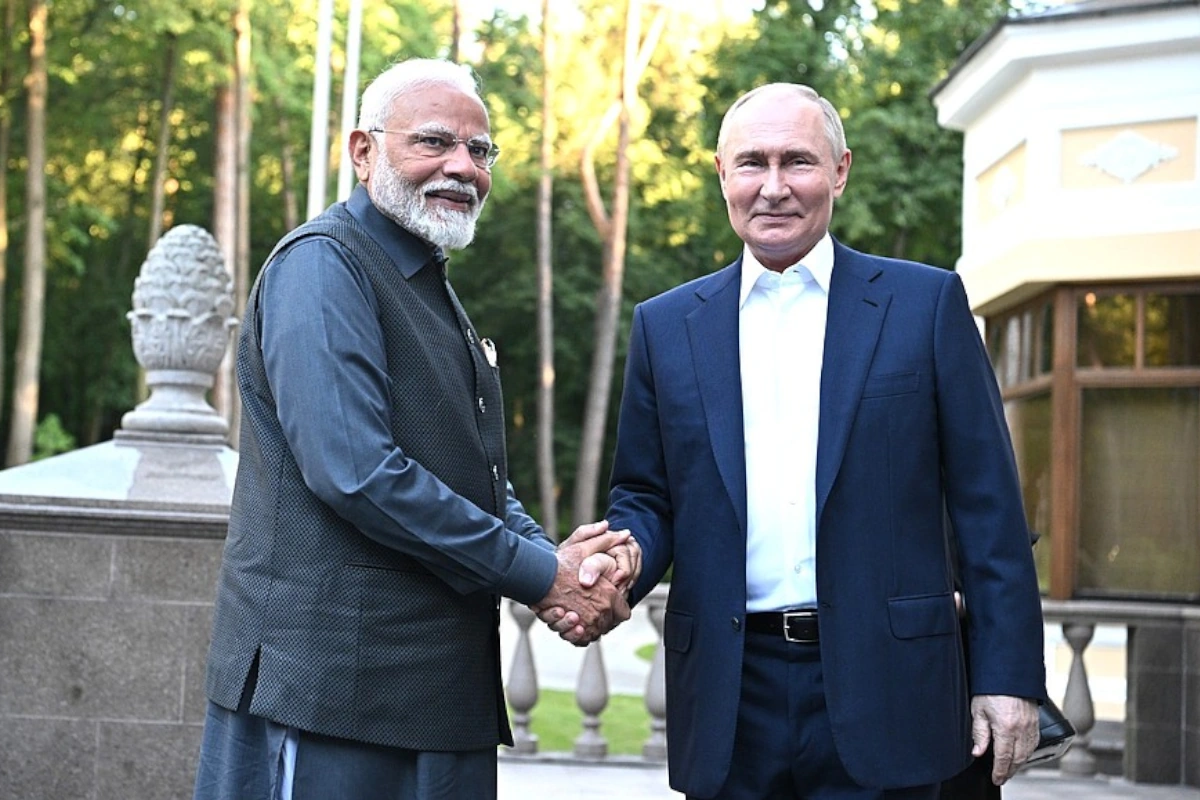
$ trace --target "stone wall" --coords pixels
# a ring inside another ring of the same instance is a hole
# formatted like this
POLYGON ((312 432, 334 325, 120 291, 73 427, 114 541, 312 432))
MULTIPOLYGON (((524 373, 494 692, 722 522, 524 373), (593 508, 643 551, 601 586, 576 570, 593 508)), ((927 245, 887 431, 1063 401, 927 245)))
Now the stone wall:
POLYGON ((81 504, 0 502, 0 797, 27 800, 141 800, 190 797, 204 714, 204 661, 210 634, 212 603, 226 523, 227 508, 173 510, 148 504, 81 504))

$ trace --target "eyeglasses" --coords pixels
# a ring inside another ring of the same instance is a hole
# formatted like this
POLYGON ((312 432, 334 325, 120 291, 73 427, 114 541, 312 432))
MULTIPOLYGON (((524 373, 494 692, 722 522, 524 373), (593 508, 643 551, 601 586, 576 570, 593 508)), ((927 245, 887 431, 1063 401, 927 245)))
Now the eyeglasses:
POLYGON ((408 134, 411 138, 411 144, 420 156, 428 158, 443 157, 460 143, 465 145, 469 156, 477 167, 490 170, 499 158, 500 150, 498 146, 486 139, 478 138, 467 139, 459 138, 443 133, 418 130, 392 130, 380 128, 370 128, 367 133, 408 134))

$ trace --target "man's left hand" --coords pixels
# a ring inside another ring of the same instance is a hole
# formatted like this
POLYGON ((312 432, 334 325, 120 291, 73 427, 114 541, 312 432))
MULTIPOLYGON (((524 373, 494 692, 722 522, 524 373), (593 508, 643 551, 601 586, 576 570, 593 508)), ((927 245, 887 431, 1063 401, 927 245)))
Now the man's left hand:
POLYGON ((999 787, 1008 781, 1025 762, 1036 748, 1039 738, 1039 715, 1036 701, 1024 698, 996 695, 976 695, 971 701, 973 747, 972 754, 976 759, 985 753, 990 743, 993 748, 994 765, 992 775, 992 782, 999 787))

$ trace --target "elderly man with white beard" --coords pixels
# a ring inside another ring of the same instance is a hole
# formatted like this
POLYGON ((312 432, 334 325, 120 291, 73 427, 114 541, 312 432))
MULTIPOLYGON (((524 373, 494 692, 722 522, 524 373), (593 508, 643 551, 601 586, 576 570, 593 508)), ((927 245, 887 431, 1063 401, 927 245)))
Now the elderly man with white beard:
POLYGON ((511 742, 499 670, 499 597, 563 610, 580 640, 593 638, 629 616, 623 593, 639 566, 626 532, 609 532, 604 522, 582 527, 558 550, 516 498, 507 477, 504 418, 495 348, 477 333, 445 276, 445 251, 468 246, 488 191, 498 150, 490 139, 488 116, 469 70, 441 60, 413 60, 393 65, 367 87, 348 147, 360 184, 349 198, 282 238, 251 289, 236 360, 243 408, 238 472, 217 594, 207 672, 208 709, 195 790, 198 800, 369 798, 483 800, 496 797, 496 745, 511 742))

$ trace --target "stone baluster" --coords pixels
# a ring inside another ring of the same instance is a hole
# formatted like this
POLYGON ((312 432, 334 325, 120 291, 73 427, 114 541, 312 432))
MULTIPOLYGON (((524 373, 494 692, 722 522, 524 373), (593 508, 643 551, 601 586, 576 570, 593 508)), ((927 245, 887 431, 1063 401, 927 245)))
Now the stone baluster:
POLYGON ((1066 622, 1062 625, 1065 638, 1073 651, 1072 660, 1064 696, 1063 711, 1076 729, 1077 734, 1073 745, 1061 760, 1060 769, 1065 774, 1093 777, 1097 771, 1096 757, 1090 752, 1090 733, 1095 723, 1095 711, 1084 659, 1084 654, 1094 635, 1095 627, 1094 623, 1082 623, 1066 622))
POLYGON ((587 647, 581 668, 576 691, 576 703, 583 713, 583 730, 574 743, 574 755, 583 758, 604 758, 607 754, 607 741, 599 731, 600 721, 599 716, 608 704, 609 695, 606 672, 600 642, 596 641, 587 647))
POLYGON ((530 629, 536 618, 534 612, 527 607, 514 601, 509 601, 509 610, 518 627, 519 632, 506 688, 508 701, 513 710, 513 722, 514 751, 519 754, 532 755, 538 752, 538 737, 530 731, 531 712, 539 697, 538 679, 531 646, 530 629))
POLYGON ((651 733, 643 747, 643 759, 653 762, 665 762, 667 757, 666 741, 665 702, 665 648, 663 642, 663 630, 665 610, 665 599, 648 598, 645 604, 647 614, 658 636, 658 640, 645 690, 645 705, 651 717, 651 733))

